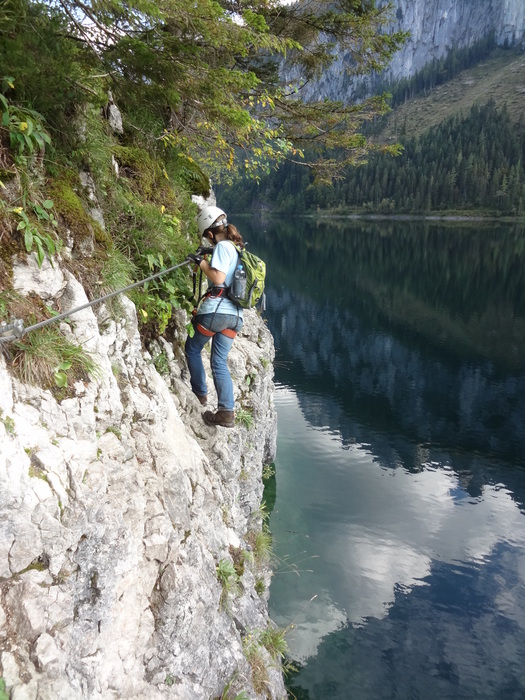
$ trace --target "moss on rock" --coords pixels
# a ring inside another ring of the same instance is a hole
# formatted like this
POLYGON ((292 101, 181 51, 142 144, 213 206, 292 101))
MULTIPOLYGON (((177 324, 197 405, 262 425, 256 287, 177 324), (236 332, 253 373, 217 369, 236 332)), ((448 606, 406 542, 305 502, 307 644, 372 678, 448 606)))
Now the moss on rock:
POLYGON ((170 177, 174 180, 179 183, 192 194, 201 196, 205 198, 209 197, 210 193, 210 183, 209 179, 195 161, 190 157, 183 154, 167 155, 166 159, 167 163, 166 168, 170 177))
POLYGON ((81 198, 74 189, 77 184, 77 175, 72 173, 63 177, 50 181, 48 188, 49 195, 53 202, 56 213, 64 220, 76 242, 81 242, 87 239, 93 239, 106 248, 112 245, 111 237, 103 230, 99 223, 92 218, 87 211, 81 198))
POLYGON ((119 165, 119 176, 128 178, 136 187, 144 198, 149 199, 154 199, 157 184, 161 176, 161 172, 160 168, 151 157, 147 151, 141 148, 130 146, 113 146, 112 149, 113 154, 119 165))

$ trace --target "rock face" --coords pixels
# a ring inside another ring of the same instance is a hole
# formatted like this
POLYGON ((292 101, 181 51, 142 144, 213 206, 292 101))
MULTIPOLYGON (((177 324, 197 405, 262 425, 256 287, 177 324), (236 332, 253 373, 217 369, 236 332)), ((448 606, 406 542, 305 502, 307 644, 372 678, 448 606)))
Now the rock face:
POLYGON ((413 75, 428 62, 445 56, 450 49, 467 47, 494 32, 496 41, 500 45, 507 43, 512 46, 523 40, 525 32, 525 4, 520 0, 432 0, 428 2, 404 0, 396 0, 397 29, 409 30, 411 35, 404 48, 396 54, 386 74, 387 78, 393 81, 413 75))
MULTIPOLYGON (((444 57, 453 48, 467 47, 494 32, 497 45, 518 45, 525 40, 525 3, 521 0, 393 0, 395 20, 391 28, 410 32, 410 36, 404 47, 395 54, 387 69, 380 75, 381 83, 392 83, 411 76, 433 60, 444 57)), ((364 85, 368 86, 364 91, 371 92, 374 77, 351 79, 345 72, 349 60, 344 51, 339 51, 333 66, 323 74, 320 80, 302 89, 301 93, 309 99, 319 99, 325 97, 336 100, 354 100, 357 89, 362 96, 364 85)), ((300 76, 294 74, 293 78, 297 80, 300 76)))
MULTIPOLYGON (((115 319, 104 305, 80 311, 61 329, 95 358, 99 369, 97 378, 75 384, 73 396, 58 402, 52 393, 20 382, 9 373, 0 352, 0 673, 13 700, 73 700, 77 698, 175 698, 179 700, 222 697, 226 687, 232 698, 243 689, 249 698, 286 696, 279 666, 264 647, 256 649, 265 666, 263 693, 258 686, 246 653, 246 638, 255 639, 268 625, 267 600, 270 572, 253 557, 254 534, 261 531, 262 469, 274 459, 276 431, 272 378, 273 340, 263 321, 253 312, 246 312, 245 328, 232 347, 230 363, 238 406, 253 414, 253 424, 230 429, 206 427, 200 416, 202 408, 189 389, 180 336, 172 346, 161 340, 147 353, 141 348, 134 305, 123 297, 121 317, 115 319), (218 579, 217 564, 237 563, 239 579, 230 589, 218 579), (161 353, 165 375, 155 370, 161 353)), ((45 265, 41 271, 31 261, 14 265, 14 286, 20 291, 41 293, 49 304, 59 300, 63 312, 88 302, 82 287, 70 273, 45 265)))

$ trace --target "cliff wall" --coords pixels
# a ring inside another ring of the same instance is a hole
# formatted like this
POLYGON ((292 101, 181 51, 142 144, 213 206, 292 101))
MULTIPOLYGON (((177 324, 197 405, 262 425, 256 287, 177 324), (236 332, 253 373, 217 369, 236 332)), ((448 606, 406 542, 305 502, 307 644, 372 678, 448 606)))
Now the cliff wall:
MULTIPOLYGON (((525 4, 520 0, 394 0, 394 22, 391 28, 410 32, 410 36, 403 48, 395 54, 388 67, 380 76, 381 82, 395 82, 413 75, 431 61, 446 56, 451 49, 467 47, 494 32, 498 45, 518 45, 525 40, 525 4)), ((304 87, 301 91, 310 99, 319 99, 325 97, 336 100, 352 100, 358 88, 361 95, 365 84, 369 92, 378 76, 353 78, 345 71, 350 67, 348 53, 338 50, 336 59, 330 69, 324 72, 320 80, 304 87)), ((299 75, 294 75, 293 79, 299 79, 299 75)))
MULTIPOLYGON (((266 562, 255 550, 261 527, 262 470, 275 456, 276 416, 273 404, 273 340, 264 323, 255 312, 247 312, 244 330, 233 345, 230 363, 238 406, 253 415, 253 425, 238 425, 230 430, 205 426, 200 416, 202 408, 190 391, 182 350, 183 334, 171 345, 160 339, 147 352, 141 347, 134 304, 122 296, 118 315, 101 305, 77 313, 60 329, 93 355, 99 368, 97 378, 75 384, 71 397, 59 401, 53 393, 15 379, 0 351, 0 673, 12 700, 55 700, 125 698, 174 698, 181 700, 235 696, 244 690, 246 698, 286 697, 279 665, 259 641, 261 632, 271 627, 266 610, 270 573, 266 562), (217 565, 235 565, 236 576, 217 576, 217 565), (165 373, 159 374, 152 360, 162 352, 165 373)), ((66 311, 88 302, 83 288, 69 272, 46 261, 40 270, 32 256, 14 262, 13 285, 22 295, 36 294, 50 306, 66 311)))

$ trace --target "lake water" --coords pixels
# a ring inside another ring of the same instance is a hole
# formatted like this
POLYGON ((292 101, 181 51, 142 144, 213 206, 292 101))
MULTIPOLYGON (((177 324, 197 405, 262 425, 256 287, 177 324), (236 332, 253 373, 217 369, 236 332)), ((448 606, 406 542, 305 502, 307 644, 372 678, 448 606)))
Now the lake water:
POLYGON ((279 430, 275 480, 267 494, 276 560, 269 611, 277 625, 286 629, 290 656, 298 671, 289 678, 290 696, 303 700, 525 698, 525 231, 520 227, 475 223, 334 220, 320 224, 301 219, 258 222, 240 219, 239 227, 268 265, 268 324, 275 338, 278 424, 279 430))

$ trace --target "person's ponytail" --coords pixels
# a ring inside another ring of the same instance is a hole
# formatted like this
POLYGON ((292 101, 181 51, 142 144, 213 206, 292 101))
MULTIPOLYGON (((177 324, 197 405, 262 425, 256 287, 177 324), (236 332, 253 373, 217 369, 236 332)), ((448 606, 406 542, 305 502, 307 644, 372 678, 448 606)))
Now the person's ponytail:
POLYGON ((243 249, 245 244, 242 236, 236 227, 232 224, 227 224, 226 231, 227 239, 231 241, 236 245, 243 249))

